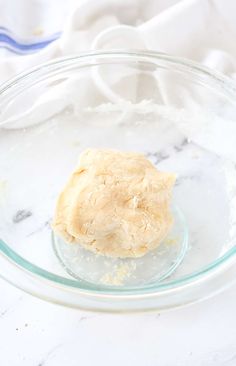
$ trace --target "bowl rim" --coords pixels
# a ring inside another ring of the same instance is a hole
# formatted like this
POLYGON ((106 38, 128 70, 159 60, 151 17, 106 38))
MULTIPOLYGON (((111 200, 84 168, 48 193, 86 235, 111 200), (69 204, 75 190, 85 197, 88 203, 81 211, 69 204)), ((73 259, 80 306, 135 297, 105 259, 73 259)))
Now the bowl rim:
MULTIPOLYGON (((220 73, 195 62, 187 59, 155 51, 105 50, 100 52, 95 51, 83 53, 74 56, 62 57, 39 65, 19 74, 13 78, 0 85, 0 98, 7 96, 11 91, 23 81, 31 82, 39 77, 50 75, 53 72, 59 72, 63 70, 68 66, 70 68, 74 66, 84 65, 91 66, 87 61, 97 60, 105 58, 108 59, 116 57, 126 60, 130 60, 151 61, 154 65, 156 60, 168 64, 182 67, 182 72, 189 72, 207 77, 218 84, 219 89, 227 93, 232 100, 236 105, 236 86, 230 78, 220 73)), ((233 247, 222 256, 203 267, 199 271, 195 271, 178 279, 145 288, 123 289, 117 287, 117 289, 101 286, 101 290, 92 286, 83 288, 78 280, 71 279, 57 275, 45 270, 25 259, 12 249, 0 238, 0 253, 7 260, 9 265, 16 266, 19 270, 28 272, 32 275, 44 280, 48 280, 51 284, 55 283, 61 287, 74 289, 82 294, 91 295, 97 297, 123 297, 128 298, 153 296, 158 293, 173 291, 188 286, 192 286, 196 283, 217 272, 218 274, 224 269, 227 264, 230 265, 230 259, 236 258, 236 246, 233 247)), ((7 280, 4 275, 2 277, 7 280)))

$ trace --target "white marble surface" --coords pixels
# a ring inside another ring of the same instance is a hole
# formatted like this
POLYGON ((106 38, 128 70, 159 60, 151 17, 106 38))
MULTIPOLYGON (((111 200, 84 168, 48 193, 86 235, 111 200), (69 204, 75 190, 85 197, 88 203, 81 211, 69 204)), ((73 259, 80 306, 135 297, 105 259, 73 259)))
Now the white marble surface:
MULTIPOLYGON (((180 309, 158 314, 128 315, 116 315, 89 313, 65 308, 44 302, 25 294, 0 280, 0 366, 88 366, 92 365, 111 366, 131 365, 140 366, 236 366, 236 285, 222 294, 204 302, 180 309)), ((35 255, 42 251, 42 247, 36 252, 27 249, 26 253, 35 255)), ((29 196, 22 193, 22 186, 20 198, 29 196)), ((13 231, 14 236, 19 238, 19 233, 13 231)), ((51 248, 45 241, 45 248, 51 248)), ((45 214, 44 221, 49 220, 45 214)), ((179 146, 177 150, 180 157, 180 150, 179 146)), ((194 165, 199 164, 197 159, 194 165)), ((186 173, 181 172, 184 178, 186 173)), ((204 257, 207 255, 204 249, 204 257)), ((20 217, 16 216, 14 221, 20 217)))
POLYGON ((127 365, 168 366, 234 366, 236 362, 236 286, 209 300, 188 307, 159 314, 119 315, 88 313, 47 303, 26 294, 0 280, 0 366, 6 366, 88 366, 92 365, 113 366, 127 365))

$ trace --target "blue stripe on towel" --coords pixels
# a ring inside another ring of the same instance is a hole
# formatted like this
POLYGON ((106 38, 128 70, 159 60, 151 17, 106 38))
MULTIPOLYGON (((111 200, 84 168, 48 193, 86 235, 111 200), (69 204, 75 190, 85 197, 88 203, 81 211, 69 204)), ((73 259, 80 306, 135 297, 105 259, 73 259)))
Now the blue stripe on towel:
POLYGON ((12 48, 10 45, 6 44, 1 44, 0 42, 0 49, 5 49, 10 52, 18 55, 28 55, 33 53, 36 51, 23 51, 16 49, 12 48))
POLYGON ((13 36, 9 30, 3 27, 0 27, 0 48, 5 48, 12 52, 20 54, 31 53, 41 49, 45 47, 51 43, 59 38, 61 33, 55 33, 55 34, 40 41, 36 42, 30 42, 24 41, 26 42, 16 40, 16 37, 13 36))

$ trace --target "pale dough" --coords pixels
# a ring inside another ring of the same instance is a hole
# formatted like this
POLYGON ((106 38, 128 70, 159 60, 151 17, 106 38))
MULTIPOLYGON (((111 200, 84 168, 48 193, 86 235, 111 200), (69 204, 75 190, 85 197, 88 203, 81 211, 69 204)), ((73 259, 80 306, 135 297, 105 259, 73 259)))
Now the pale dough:
POLYGON ((56 233, 70 243, 78 243, 90 251, 113 257, 139 257, 158 246, 168 233, 172 224, 172 216, 170 210, 170 204, 172 189, 176 178, 174 174, 158 171, 144 155, 135 153, 128 153, 110 150, 90 149, 81 154, 79 163, 59 197, 56 208, 53 227, 56 233))

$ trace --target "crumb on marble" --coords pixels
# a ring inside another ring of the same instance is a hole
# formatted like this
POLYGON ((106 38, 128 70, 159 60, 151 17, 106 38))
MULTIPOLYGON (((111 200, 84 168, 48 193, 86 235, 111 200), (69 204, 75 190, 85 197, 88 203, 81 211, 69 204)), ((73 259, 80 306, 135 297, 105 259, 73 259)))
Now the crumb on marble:
POLYGON ((7 180, 0 180, 0 198, 1 200, 5 198, 7 191, 7 184, 8 184, 7 180))
POLYGON ((200 159, 201 155, 198 153, 193 153, 192 156, 193 159, 200 159))
POLYGON ((6 191, 5 190, 7 186, 7 180, 0 180, 0 192, 2 191, 6 191))
POLYGON ((81 145, 81 142, 79 140, 75 140, 73 143, 73 146, 76 147, 81 145))

